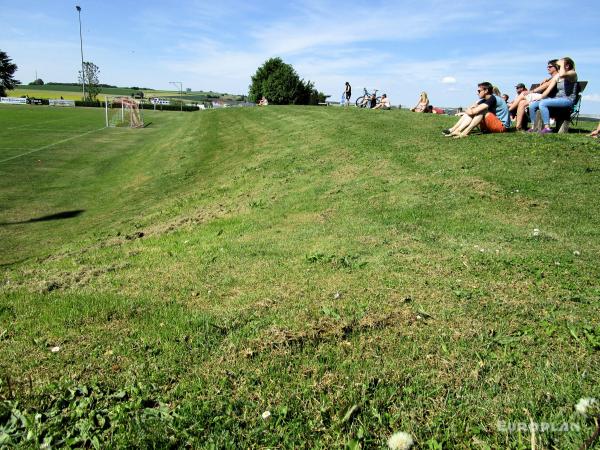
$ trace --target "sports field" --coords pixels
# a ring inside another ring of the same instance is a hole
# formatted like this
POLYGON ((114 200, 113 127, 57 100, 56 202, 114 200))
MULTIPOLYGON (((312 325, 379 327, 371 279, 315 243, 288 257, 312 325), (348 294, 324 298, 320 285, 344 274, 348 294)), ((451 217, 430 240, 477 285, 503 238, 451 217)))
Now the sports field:
POLYGON ((454 118, 389 111, 317 107, 236 108, 189 113, 145 111, 146 129, 103 129, 102 109, 57 109, 8 105, 0 109, 0 446, 130 448, 160 447, 223 448, 383 448, 393 431, 410 432, 419 448, 526 449, 530 448, 576 449, 595 431, 592 423, 573 409, 581 397, 600 397, 600 205, 600 146, 583 134, 543 136, 517 134, 477 135, 461 140, 445 139, 440 133, 454 118), (533 434, 526 428, 531 423, 552 425, 533 434))

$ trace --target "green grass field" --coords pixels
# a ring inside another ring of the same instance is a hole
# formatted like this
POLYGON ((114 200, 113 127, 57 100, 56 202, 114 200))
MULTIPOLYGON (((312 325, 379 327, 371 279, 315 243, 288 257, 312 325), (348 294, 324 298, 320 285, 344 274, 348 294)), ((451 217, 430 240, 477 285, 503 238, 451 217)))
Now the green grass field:
POLYGON ((419 449, 530 449, 532 436, 517 424, 548 423, 554 428, 534 433, 538 449, 576 449, 594 432, 594 425, 574 411, 580 397, 600 397, 600 202, 600 146, 585 135, 477 135, 459 141, 442 137, 441 132, 454 118, 389 111, 307 107, 236 108, 195 113, 147 112, 145 129, 104 129, 101 109, 3 106, 0 115, 0 446, 49 447, 336 448, 382 448, 393 431, 411 432, 419 449))

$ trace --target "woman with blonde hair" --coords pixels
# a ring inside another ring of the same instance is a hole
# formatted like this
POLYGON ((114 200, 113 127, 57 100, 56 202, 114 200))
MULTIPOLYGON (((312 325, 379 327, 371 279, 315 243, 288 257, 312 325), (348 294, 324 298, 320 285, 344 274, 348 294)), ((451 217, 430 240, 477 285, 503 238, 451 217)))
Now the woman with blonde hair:
POLYGON ((421 113, 427 111, 427 109, 429 105, 429 100, 426 92, 421 92, 420 97, 418 104, 414 107, 410 109, 412 111, 421 113))

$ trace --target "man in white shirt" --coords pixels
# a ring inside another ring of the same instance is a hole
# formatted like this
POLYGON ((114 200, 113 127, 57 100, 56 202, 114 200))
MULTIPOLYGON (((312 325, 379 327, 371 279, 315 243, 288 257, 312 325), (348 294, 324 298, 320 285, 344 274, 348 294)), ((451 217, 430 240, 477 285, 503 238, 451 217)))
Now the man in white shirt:
POLYGON ((381 98, 381 102, 372 109, 383 109, 387 110, 391 109, 391 105, 389 100, 386 94, 383 94, 381 98))

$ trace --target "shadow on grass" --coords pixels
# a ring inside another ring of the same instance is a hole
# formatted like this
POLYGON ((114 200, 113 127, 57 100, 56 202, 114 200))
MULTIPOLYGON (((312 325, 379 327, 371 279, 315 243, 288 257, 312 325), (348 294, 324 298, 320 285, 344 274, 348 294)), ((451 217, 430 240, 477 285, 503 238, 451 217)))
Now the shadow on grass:
POLYGON ((77 217, 82 214, 86 210, 73 210, 71 211, 65 211, 49 215, 29 219, 24 221, 8 222, 0 222, 0 226, 5 226, 31 223, 57 220, 68 219, 77 217))

